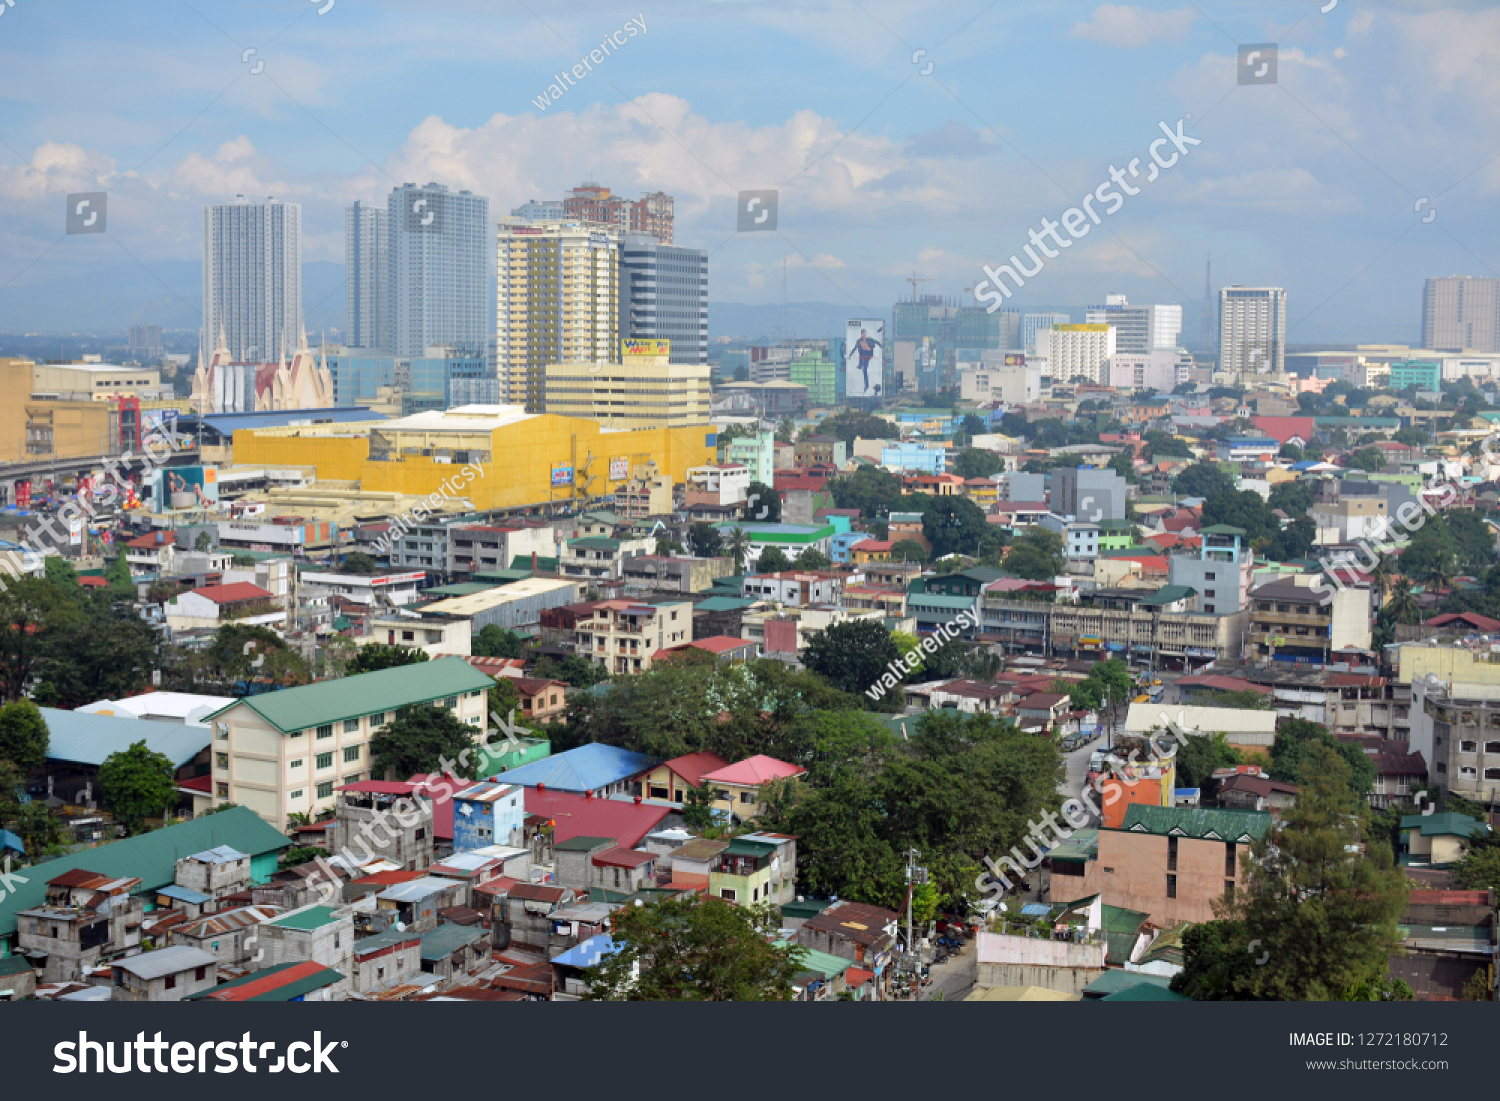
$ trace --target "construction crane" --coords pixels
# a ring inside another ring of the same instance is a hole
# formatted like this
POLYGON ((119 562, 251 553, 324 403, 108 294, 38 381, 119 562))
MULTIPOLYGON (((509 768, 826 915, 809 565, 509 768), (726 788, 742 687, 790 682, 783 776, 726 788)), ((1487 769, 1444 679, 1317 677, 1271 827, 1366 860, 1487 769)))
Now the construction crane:
POLYGON ((913 275, 903 280, 912 284, 913 292, 912 302, 916 303, 918 299, 917 295, 918 285, 921 282, 927 282, 934 281, 933 279, 924 277, 917 277, 913 271, 913 275))

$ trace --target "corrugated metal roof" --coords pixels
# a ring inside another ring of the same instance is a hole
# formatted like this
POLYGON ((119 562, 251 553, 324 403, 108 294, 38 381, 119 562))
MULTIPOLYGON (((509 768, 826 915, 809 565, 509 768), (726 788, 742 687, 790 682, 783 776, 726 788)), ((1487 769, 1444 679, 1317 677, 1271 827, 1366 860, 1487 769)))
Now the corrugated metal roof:
POLYGON ((1271 827, 1272 819, 1268 812, 1184 807, 1163 807, 1137 804, 1128 808, 1120 830, 1127 832, 1138 832, 1166 836, 1177 835, 1195 839, 1213 839, 1227 842, 1258 839, 1271 827))
POLYGON ((169 758, 176 768, 188 763, 210 743, 211 729, 205 726, 190 726, 43 707, 39 708, 49 732, 48 759, 100 766, 110 754, 126 749, 136 742, 144 740, 148 748, 169 758))
POLYGON ((486 939, 489 935, 489 931, 481 927, 452 924, 443 924, 421 936, 421 956, 423 960, 440 960, 477 941, 486 939))
POLYGON ((612 954, 617 950, 611 935, 601 934, 584 941, 554 958, 552 962, 554 966, 560 965, 583 969, 595 966, 605 957, 612 954))
POLYGON ((339 920, 336 908, 328 906, 312 906, 276 919, 270 923, 281 927, 306 930, 317 929, 339 920))
POLYGON ((232 863, 249 858, 247 854, 239 851, 228 845, 224 845, 189 855, 189 859, 204 863, 217 864, 232 863))
POLYGON ((212 896, 175 884, 170 884, 159 889, 156 893, 163 896, 190 904, 200 905, 212 900, 212 896))
POLYGON ((500 780, 530 788, 545 785, 547 789, 569 792, 597 791, 641 773, 661 763, 662 759, 595 742, 501 773, 500 780))
MULTIPOLYGON (((290 732, 384 711, 493 687, 492 680, 455 656, 246 697, 229 706, 248 706, 283 732, 290 732)), ((230 707, 213 714, 222 715, 230 707)))
POLYGON ((218 958, 201 949, 188 946, 175 946, 144 953, 116 961, 110 965, 147 980, 177 973, 192 968, 212 966, 217 968, 218 958))
POLYGON ((310 961, 279 965, 261 970, 195 995, 183 1000, 210 1000, 232 1002, 265 1001, 290 1001, 345 979, 343 974, 310 961))
POLYGON ((14 886, 0 901, 0 936, 16 931, 16 913, 43 903, 47 882, 67 872, 84 868, 104 875, 140 877, 139 893, 153 893, 174 882, 176 861, 193 852, 226 843, 255 857, 289 848, 293 843, 249 808, 235 807, 223 812, 118 841, 28 868, 28 882, 14 886))

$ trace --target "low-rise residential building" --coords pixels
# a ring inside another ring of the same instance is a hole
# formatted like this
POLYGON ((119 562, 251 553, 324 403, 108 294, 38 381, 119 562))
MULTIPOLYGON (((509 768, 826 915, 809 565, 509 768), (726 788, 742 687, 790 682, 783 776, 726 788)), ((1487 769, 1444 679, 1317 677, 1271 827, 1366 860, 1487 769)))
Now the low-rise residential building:
POLYGON ((591 659, 612 673, 640 673, 650 670, 654 652, 692 639, 692 602, 670 598, 653 598, 648 600, 608 600, 595 605, 586 618, 580 617, 575 628, 576 652, 591 659))
POLYGON ((232 968, 249 967, 259 950, 256 926, 281 915, 282 908, 270 905, 251 905, 207 915, 172 927, 168 933, 169 943, 201 949, 213 955, 221 966, 232 968))
POLYGON ((251 882, 250 856, 224 844, 188 856, 176 862, 175 881, 176 885, 200 892, 214 900, 248 888, 251 882))
POLYGON ((399 930, 393 927, 382 933, 356 940, 352 954, 353 966, 350 988, 352 994, 371 994, 399 984, 428 981, 417 977, 423 972, 422 959, 422 935, 409 929, 399 930))
POLYGON ((1263 585, 1250 592, 1251 614, 1247 643, 1260 659, 1324 665, 1368 653, 1371 645, 1370 592, 1363 588, 1334 588, 1311 575, 1298 575, 1290 580, 1263 585))
POLYGON ((133 578, 164 576, 171 573, 176 544, 176 533, 170 531, 156 530, 125 542, 124 550, 127 564, 133 578))
POLYGON ((371 764, 369 742, 378 730, 393 720, 399 707, 422 704, 443 707, 480 733, 488 716, 487 691, 492 681, 459 658, 451 657, 246 697, 211 715, 214 796, 217 801, 231 801, 250 808, 279 828, 293 812, 315 814, 335 807, 335 788, 367 780, 371 764))
MULTIPOLYGON (((739 462, 690 468, 685 473, 685 503, 690 508, 696 505, 736 505, 747 501, 750 483, 755 480, 749 467, 739 462)), ((763 484, 770 484, 768 478, 763 484)))
POLYGON ((797 607, 819 604, 840 604, 844 589, 844 575, 827 571, 786 571, 776 573, 748 574, 741 578, 741 593, 746 599, 775 601, 780 604, 797 607))
POLYGON ((1403 816, 1400 823, 1401 840, 1398 857, 1403 865, 1446 868, 1460 860, 1468 851, 1475 837, 1486 836, 1493 831, 1489 825, 1462 814, 1448 812, 1429 815, 1418 814, 1403 816))
POLYGON ((414 871, 430 866, 434 857, 434 808, 430 793, 413 783, 399 781, 366 780, 340 786, 329 840, 333 854, 351 852, 357 860, 386 860, 403 870, 414 871))
POLYGON ((871 905, 847 900, 838 900, 804 922, 797 930, 796 941, 803 946, 847 960, 874 976, 875 989, 884 988, 896 932, 900 919, 895 912, 871 905))
POLYGON ((795 524, 747 521, 715 525, 722 539, 726 541, 734 537, 734 530, 741 530, 748 541, 748 548, 744 559, 747 572, 753 572, 762 552, 773 545, 781 550, 789 560, 795 560, 804 550, 813 549, 831 558, 832 539, 837 530, 830 524, 795 524))
MULTIPOLYGON (((264 952, 262 966, 267 968, 286 963, 314 963, 348 976, 353 973, 352 954, 355 941, 352 909, 314 904, 290 912, 257 926, 258 950, 264 952)), ((350 983, 346 976, 335 984, 334 994, 337 998, 347 993, 350 983)))
POLYGON ((276 606, 269 591, 248 582, 238 582, 232 584, 204 586, 176 594, 166 604, 164 610, 167 626, 176 632, 199 629, 214 630, 227 623, 243 626, 262 626, 285 623, 287 612, 276 606))
POLYGON ((806 769, 763 755, 755 755, 747 759, 703 775, 703 782, 716 788, 715 808, 725 810, 731 817, 746 820, 755 818, 760 812, 759 797, 761 788, 770 783, 797 778, 806 773, 806 769))
POLYGON ((1161 928, 1182 921, 1198 922, 1215 920, 1213 904, 1244 885, 1241 857, 1272 826, 1272 816, 1265 812, 1137 805, 1129 807, 1121 827, 1099 829, 1096 850, 1060 869, 1054 861, 1050 894, 1055 903, 1101 895, 1105 904, 1147 913, 1151 923, 1161 928))
POLYGON ((212 989, 218 982, 218 958, 198 948, 181 945, 138 954, 116 962, 111 967, 113 987, 112 1001, 161 1002, 179 1001, 198 993, 212 989))
POLYGON ((732 576, 734 569, 733 559, 726 557, 707 558, 648 554, 631 558, 622 562, 622 579, 628 583, 654 590, 687 593, 703 592, 711 588, 717 579, 732 576))
POLYGON ((453 793, 453 851, 459 853, 499 844, 517 846, 524 842, 523 829, 525 814, 523 790, 518 784, 498 781, 483 781, 453 793))
POLYGON ((40 967, 45 982, 77 982, 103 961, 140 947, 144 902, 135 892, 143 881, 135 877, 114 877, 77 867, 45 881, 45 904, 15 912, 20 952, 36 966, 40 967))
POLYGON ((621 579, 624 575, 624 564, 628 559, 654 553, 655 541, 647 538, 625 539, 603 536, 588 536, 568 540, 562 547, 558 568, 563 577, 592 581, 621 579))

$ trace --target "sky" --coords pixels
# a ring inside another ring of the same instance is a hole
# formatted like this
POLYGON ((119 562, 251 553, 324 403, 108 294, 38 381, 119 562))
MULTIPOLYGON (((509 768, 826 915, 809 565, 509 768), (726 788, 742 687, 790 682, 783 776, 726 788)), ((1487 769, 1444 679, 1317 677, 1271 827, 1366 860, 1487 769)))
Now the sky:
POLYGON ((200 291, 181 263, 200 260, 202 204, 269 195, 303 204, 304 261, 343 261, 343 208, 355 199, 381 203, 394 185, 435 181, 488 197, 492 217, 594 179, 631 198, 660 189, 676 197, 676 242, 710 249, 710 302, 826 301, 880 317, 912 289, 962 298, 1042 229, 1139 158, 1138 190, 1045 265, 1006 308, 1093 304, 1121 292, 1133 302, 1181 302, 1194 333, 1210 256, 1214 283, 1287 288, 1289 344, 1418 341, 1422 280, 1433 275, 1500 275, 1500 5, 1389 0, 1171 0, 1154 6, 1017 0, 915 4, 907 0, 635 0, 635 4, 528 0, 163 0, 125 5, 93 0, 14 0, 0 18, 0 289, 37 284, 60 295, 118 267, 142 290, 196 304, 200 291), (67 193, 108 191, 107 234, 63 234, 67 193), (778 192, 775 232, 736 232, 739 191, 778 192), (1275 83, 1240 83, 1266 59, 1241 67, 1240 46, 1276 44, 1275 83), (1179 126, 1191 143, 1156 145, 1166 167, 1147 183, 1151 143, 1179 126), (559 80, 610 35, 613 45, 570 83, 559 80))

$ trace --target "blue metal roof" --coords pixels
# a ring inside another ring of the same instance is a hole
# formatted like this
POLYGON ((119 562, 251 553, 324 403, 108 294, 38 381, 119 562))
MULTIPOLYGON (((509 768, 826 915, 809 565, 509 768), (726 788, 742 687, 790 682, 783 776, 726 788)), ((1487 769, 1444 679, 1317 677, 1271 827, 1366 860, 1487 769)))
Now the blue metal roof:
POLYGON ((25 849, 21 838, 12 832, 0 829, 0 851, 7 850, 12 850, 25 855, 25 849))
POLYGON ((609 934, 599 934, 582 942, 559 955, 552 960, 553 964, 584 969, 595 966, 606 956, 611 955, 617 950, 612 938, 609 934))
POLYGON ((149 749, 167 756, 176 768, 188 763, 210 743, 212 731, 206 726, 189 726, 43 707, 40 711, 49 731, 48 759, 98 766, 112 753, 127 749, 134 743, 144 740, 149 749))
POLYGON ((528 787, 543 785, 550 789, 574 792, 597 791, 636 775, 659 764, 661 759, 615 747, 597 743, 592 743, 498 774, 505 782, 528 787))
POLYGON ((212 900, 212 896, 175 884, 171 884, 159 889, 156 893, 171 898, 190 904, 202 904, 212 900))
POLYGON ((215 414, 189 415, 178 418, 179 433, 183 430, 183 425, 190 421, 200 422, 225 435, 230 435, 236 430, 286 426, 296 423, 339 423, 388 419, 384 415, 363 407, 328 407, 330 408, 215 414))

